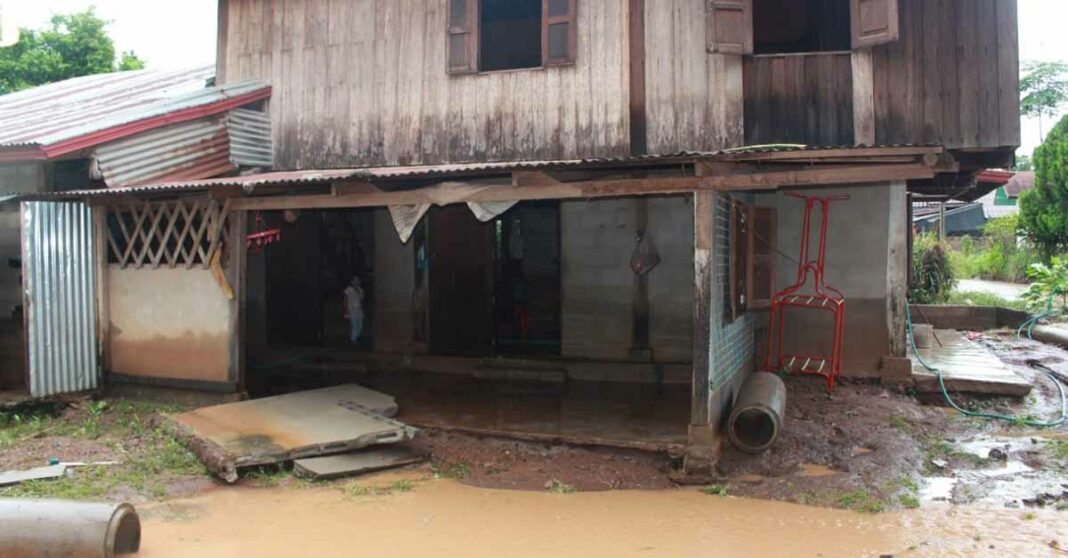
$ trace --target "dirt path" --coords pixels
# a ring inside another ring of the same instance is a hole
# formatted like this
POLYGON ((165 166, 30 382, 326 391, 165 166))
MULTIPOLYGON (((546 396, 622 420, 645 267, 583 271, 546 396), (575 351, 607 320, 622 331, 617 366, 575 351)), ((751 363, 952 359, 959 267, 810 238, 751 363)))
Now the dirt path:
POLYGON ((145 510, 142 558, 255 556, 259 558, 302 556, 330 557, 367 556, 521 557, 562 556, 605 557, 650 556, 948 556, 1044 556, 1053 552, 1048 545, 1053 538, 1068 542, 1068 516, 1047 510, 1035 512, 948 506, 876 515, 704 494, 698 490, 620 491, 566 494, 493 490, 462 485, 450 480, 414 480, 399 490, 395 475, 363 482, 364 487, 377 482, 383 489, 379 496, 368 490, 219 488, 194 499, 169 502, 145 510))

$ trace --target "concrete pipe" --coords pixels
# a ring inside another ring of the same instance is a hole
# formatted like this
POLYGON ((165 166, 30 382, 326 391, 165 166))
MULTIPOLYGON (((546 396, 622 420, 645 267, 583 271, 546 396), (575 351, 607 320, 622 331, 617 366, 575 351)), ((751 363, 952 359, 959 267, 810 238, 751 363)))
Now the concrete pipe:
POLYGON ((138 514, 130 504, 101 504, 46 500, 0 499, 0 556, 8 558, 111 558, 119 554, 130 554, 138 552, 140 545, 141 528, 138 514))
POLYGON ((743 452, 755 454, 760 453, 770 448, 781 432, 786 400, 786 388, 784 382, 777 375, 766 372, 758 372, 749 377, 740 390, 728 420, 727 430, 730 441, 743 452))

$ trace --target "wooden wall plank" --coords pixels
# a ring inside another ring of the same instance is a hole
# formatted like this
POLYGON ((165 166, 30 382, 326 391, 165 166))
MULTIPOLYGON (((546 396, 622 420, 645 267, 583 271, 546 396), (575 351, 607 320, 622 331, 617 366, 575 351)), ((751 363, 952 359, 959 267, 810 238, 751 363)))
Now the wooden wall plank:
POLYGON ((845 145, 854 143, 853 116, 853 104, 852 55, 848 53, 821 53, 808 55, 767 56, 747 57, 744 61, 745 100, 745 140, 747 144, 777 143, 781 142, 817 145, 845 145))
MULTIPOLYGON (((225 76, 228 81, 257 78, 275 85, 271 108, 275 125, 276 157, 280 168, 378 165, 623 155, 629 153, 629 74, 626 69, 626 0, 583 2, 578 11, 578 61, 572 66, 461 76, 445 76, 445 10, 442 2, 427 0, 230 0, 227 8, 229 39, 219 62, 235 68, 225 76)), ((703 66, 704 56, 688 64, 703 66)))
POLYGON ((1000 133, 999 144, 1005 146, 1018 146, 1021 142, 1019 97, 1006 93, 1019 91, 1019 58, 1017 0, 998 0, 995 4, 998 41, 997 45, 999 90, 998 108, 1000 124, 1000 133))
MULTIPOLYGON (((979 128, 978 133, 978 146, 999 146, 1001 136, 1000 127, 999 94, 999 59, 997 49, 999 36, 995 33, 977 33, 978 48, 976 53, 980 62, 977 66, 978 74, 979 128)), ((999 0, 975 0, 977 29, 997 29, 995 3, 999 0)))
POLYGON ((960 94, 958 98, 958 107, 960 118, 961 141, 959 146, 968 148, 980 146, 979 136, 980 102, 978 66, 987 62, 979 57, 978 48, 978 10, 975 0, 959 0, 957 7, 957 78, 960 85, 960 94))

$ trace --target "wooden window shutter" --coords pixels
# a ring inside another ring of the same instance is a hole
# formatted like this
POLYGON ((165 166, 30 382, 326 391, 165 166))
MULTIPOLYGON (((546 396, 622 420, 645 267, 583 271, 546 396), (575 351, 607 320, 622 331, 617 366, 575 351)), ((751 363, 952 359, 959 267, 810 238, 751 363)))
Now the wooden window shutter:
POLYGON ((576 61, 577 34, 576 17, 578 0, 542 0, 542 57, 544 66, 555 66, 572 64, 576 61))
POLYGON ((899 37, 899 17, 898 0, 850 0, 851 6, 852 45, 854 49, 880 45, 897 41, 899 37))
POLYGON ((754 207, 750 209, 748 249, 750 262, 746 284, 748 295, 748 308, 754 309, 768 308, 775 291, 775 268, 777 241, 776 235, 777 227, 777 214, 775 208, 754 207))
POLYGON ((753 0, 706 0, 707 38, 707 49, 709 53, 730 54, 753 54, 753 0))
POLYGON ((478 0, 449 0, 449 22, 447 32, 447 66, 449 74, 461 74, 474 73, 478 71, 478 0))

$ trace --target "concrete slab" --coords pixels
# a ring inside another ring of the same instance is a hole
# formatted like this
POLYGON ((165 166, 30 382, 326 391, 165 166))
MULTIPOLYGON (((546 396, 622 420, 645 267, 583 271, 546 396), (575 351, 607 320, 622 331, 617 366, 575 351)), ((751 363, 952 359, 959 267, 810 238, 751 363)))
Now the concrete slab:
POLYGON ((368 472, 418 463, 426 460, 427 456, 403 446, 392 445, 390 446, 374 447, 338 455, 300 459, 294 462, 294 472, 299 476, 313 480, 328 480, 353 476, 368 472))
MULTIPOLYGON (((931 348, 919 349, 919 354, 929 365, 942 371, 947 389, 952 393, 967 393, 979 395, 1022 397, 1030 393, 1032 386, 1031 382, 1017 374, 995 355, 977 342, 969 340, 960 332, 953 330, 936 330, 931 348)), ((926 370, 909 350, 913 360, 913 376, 917 393, 941 393, 936 374, 926 370)))
POLYGON ((64 464, 53 465, 25 470, 8 471, 0 472, 0 487, 14 485, 29 481, 55 479, 63 477, 67 474, 68 465, 64 464))
POLYGON ((237 482, 237 468, 280 463, 301 458, 341 453, 370 446, 399 442, 414 437, 415 429, 383 416, 396 413, 397 407, 392 397, 355 385, 346 385, 336 387, 203 408, 170 417, 170 427, 212 472, 228 482, 237 482))

